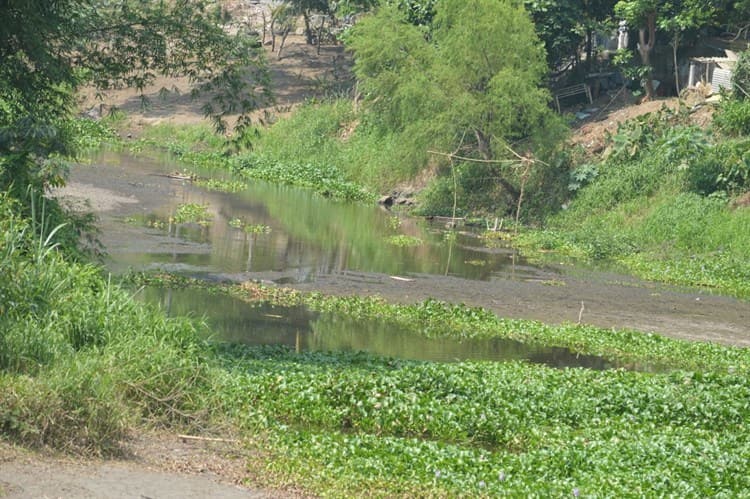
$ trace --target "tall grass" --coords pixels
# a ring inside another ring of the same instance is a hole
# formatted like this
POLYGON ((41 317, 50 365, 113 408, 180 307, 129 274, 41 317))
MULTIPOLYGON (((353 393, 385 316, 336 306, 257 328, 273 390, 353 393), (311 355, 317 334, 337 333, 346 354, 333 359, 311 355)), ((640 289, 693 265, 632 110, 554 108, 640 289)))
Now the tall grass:
POLYGON ((0 432, 28 444, 53 446, 73 451, 114 452, 119 442, 133 425, 146 419, 158 424, 189 425, 205 420, 205 406, 198 394, 210 394, 206 345, 194 323, 183 320, 167 320, 159 313, 134 303, 127 293, 109 283, 98 268, 90 264, 71 262, 55 244, 56 229, 38 233, 46 224, 16 216, 17 204, 6 195, 0 198, 0 269, 0 432))
POLYGON ((622 262, 631 270, 646 278, 686 285, 697 285, 720 288, 737 296, 750 296, 750 208, 733 207, 729 200, 750 188, 748 162, 750 150, 747 140, 722 137, 684 124, 685 115, 663 112, 657 115, 642 117, 623 127, 612 139, 609 155, 596 166, 598 175, 576 193, 568 208, 547 220, 547 231, 527 233, 520 238, 521 245, 555 249, 592 259, 610 259, 622 262))
POLYGON ((253 141, 253 153, 282 164, 308 163, 334 167, 341 171, 346 179, 366 186, 374 190, 383 190, 397 182, 411 178, 425 166, 427 159, 422 137, 405 136, 397 132, 383 132, 377 125, 362 121, 362 116, 355 114, 350 99, 340 99, 319 103, 310 102, 299 108, 290 117, 280 120, 272 126, 260 131, 259 137, 253 141))

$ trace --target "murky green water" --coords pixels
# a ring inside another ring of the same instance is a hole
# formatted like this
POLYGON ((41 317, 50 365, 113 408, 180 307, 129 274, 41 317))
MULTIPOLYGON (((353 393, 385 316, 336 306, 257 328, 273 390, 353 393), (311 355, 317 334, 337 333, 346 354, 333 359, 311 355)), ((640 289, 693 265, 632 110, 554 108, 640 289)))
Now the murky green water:
MULTIPOLYGON (((503 317, 533 319, 549 323, 580 322, 598 326, 654 331, 688 339, 711 340, 750 346, 750 310, 747 303, 697 290, 677 290, 583 265, 532 265, 508 248, 489 247, 471 231, 445 231, 445 227, 414 218, 400 217, 375 205, 336 202, 303 189, 254 181, 237 193, 209 191, 193 182, 167 176, 181 167, 167 158, 153 159, 109 152, 71 170, 71 180, 62 194, 79 200, 88 199, 99 217, 100 239, 109 254, 107 264, 113 272, 161 269, 213 280, 263 280, 291 286, 302 291, 317 291, 340 295, 379 295, 390 301, 412 303, 429 298, 487 308, 503 317), (174 217, 181 205, 203 206, 211 222, 203 225, 191 222, 174 223, 174 217), (392 243, 417 241, 413 246, 392 243), (248 226, 269 230, 247 231, 248 226)), ((338 335, 327 334, 321 348, 358 348, 382 341, 383 347, 398 346, 380 353, 416 357, 427 351, 445 352, 445 358, 493 356, 494 347, 486 343, 469 352, 469 345, 454 346, 430 340, 412 347, 400 344, 398 332, 372 331, 372 325, 346 324, 338 335), (356 333, 345 341, 347 328, 356 333)), ((226 177, 226 171, 203 172, 200 176, 226 177)), ((193 313, 209 313, 206 306, 197 303, 193 313)), ((310 334, 306 344, 324 340, 310 334)), ((280 314, 292 321, 291 310, 280 314)), ((504 356, 513 349, 503 345, 504 356)), ((263 327, 254 318, 252 327, 263 327)))
POLYGON ((157 304, 170 315, 190 315, 205 318, 217 340, 250 345, 283 345, 302 351, 366 351, 374 354, 405 359, 449 362, 467 360, 501 361, 522 360, 557 367, 582 367, 600 370, 621 367, 640 370, 653 370, 655 366, 615 363, 595 356, 579 355, 562 348, 540 347, 504 339, 469 340, 431 339, 401 329, 385 321, 362 321, 336 315, 314 313, 303 307, 282 307, 265 304, 250 304, 225 295, 213 294, 202 290, 147 288, 138 293, 141 300, 157 304))
MULTIPOLYGON (((528 265, 507 248, 489 249, 475 236, 464 231, 447 238, 443 227, 415 219, 398 218, 392 213, 376 206, 332 201, 307 190, 258 181, 250 183, 244 191, 234 193, 212 192, 189 183, 167 178, 172 193, 155 200, 138 213, 120 217, 126 223, 148 229, 151 234, 163 237, 155 247, 142 242, 108 248, 114 263, 118 268, 131 267, 138 268, 159 266, 169 269, 234 273, 249 272, 281 272, 283 282, 311 282, 316 275, 356 271, 398 275, 419 274, 447 275, 477 280, 488 280, 498 277, 539 277, 539 269, 528 265), (205 205, 212 221, 203 226, 192 223, 173 224, 169 221, 179 206, 186 204, 205 205), (247 233, 244 226, 266 226, 269 233, 247 233), (403 241, 417 243, 404 246, 403 241)), ((175 165, 168 162, 148 161, 119 154, 96 159, 100 162, 115 161, 122 173, 142 178, 142 192, 152 183, 166 180, 159 176, 175 170, 175 165)), ((200 176, 216 176, 218 172, 199 172, 200 176)))

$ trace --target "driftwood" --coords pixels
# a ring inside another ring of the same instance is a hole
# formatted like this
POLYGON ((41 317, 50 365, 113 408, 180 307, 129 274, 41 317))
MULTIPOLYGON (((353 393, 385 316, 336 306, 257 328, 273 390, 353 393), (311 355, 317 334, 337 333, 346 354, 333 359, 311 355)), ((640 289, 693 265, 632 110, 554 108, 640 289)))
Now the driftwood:
POLYGON ((203 441, 212 442, 235 443, 240 443, 240 440, 209 437, 200 437, 202 436, 185 435, 181 434, 177 437, 186 440, 203 441))
POLYGON ((405 278, 397 276, 390 276, 390 278, 399 281, 408 282, 412 282, 415 280, 410 278, 405 278))

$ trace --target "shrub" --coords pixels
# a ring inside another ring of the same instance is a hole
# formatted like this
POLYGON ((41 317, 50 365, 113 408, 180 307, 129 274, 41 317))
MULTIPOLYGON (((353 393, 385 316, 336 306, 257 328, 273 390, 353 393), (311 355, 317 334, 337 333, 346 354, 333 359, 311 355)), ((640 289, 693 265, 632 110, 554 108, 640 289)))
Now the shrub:
POLYGON ((714 116, 714 123, 721 132, 731 136, 745 136, 750 135, 750 99, 744 98, 736 94, 732 98, 725 97, 720 104, 717 111, 714 116))
POLYGON ((750 51, 743 51, 739 56, 737 63, 733 72, 732 82, 734 89, 734 95, 739 101, 746 100, 750 95, 750 51))

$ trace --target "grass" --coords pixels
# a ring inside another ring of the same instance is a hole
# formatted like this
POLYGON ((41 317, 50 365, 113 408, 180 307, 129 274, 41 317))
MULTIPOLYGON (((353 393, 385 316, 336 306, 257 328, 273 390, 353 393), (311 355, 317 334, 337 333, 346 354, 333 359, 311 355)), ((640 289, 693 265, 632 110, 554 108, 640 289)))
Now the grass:
POLYGON ((521 232, 515 243, 528 252, 536 250, 552 250, 579 258, 616 261, 631 272, 644 278, 682 285, 709 287, 742 298, 750 297, 750 208, 732 205, 731 199, 750 188, 746 139, 726 137, 683 124, 683 115, 664 112, 639 118, 624 127, 612 138, 611 153, 596 166, 597 175, 578 191, 567 209, 547 219, 545 229, 521 232))
POLYGON ((203 419, 196 404, 196 387, 206 382, 205 347, 196 324, 181 320, 167 320, 159 313, 134 304, 129 294, 109 283, 98 268, 89 264, 71 262, 54 243, 55 231, 37 233, 38 224, 15 215, 15 202, 6 196, 0 200, 2 244, 0 255, 3 271, 0 281, 0 293, 3 312, 0 318, 0 430, 4 436, 29 445, 47 445, 73 452, 113 453, 129 430, 144 419, 154 423, 190 425, 203 419))

